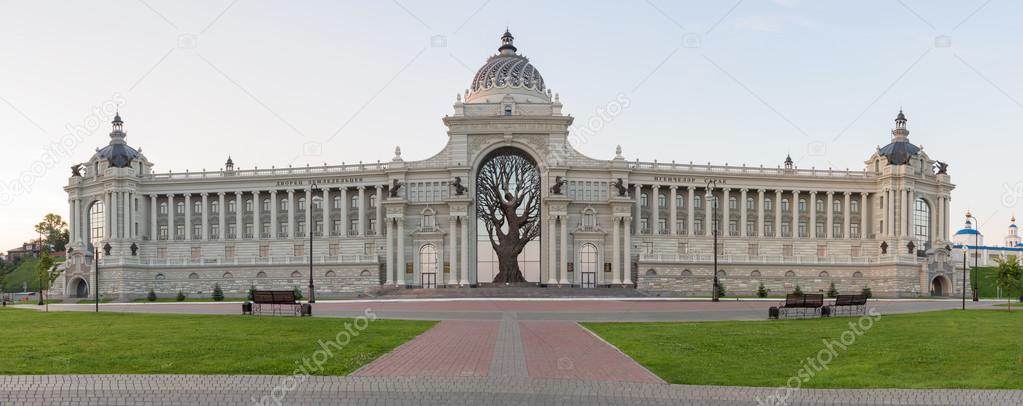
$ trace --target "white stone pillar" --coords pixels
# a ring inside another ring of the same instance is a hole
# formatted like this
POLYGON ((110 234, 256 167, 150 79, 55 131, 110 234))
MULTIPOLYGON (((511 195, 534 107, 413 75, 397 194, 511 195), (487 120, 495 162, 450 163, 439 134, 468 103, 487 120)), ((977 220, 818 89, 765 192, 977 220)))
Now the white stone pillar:
MULTIPOLYGON (((332 221, 330 215, 331 214, 332 202, 330 198, 330 187, 322 187, 322 237, 331 237, 331 231, 332 221)), ((383 228, 384 224, 382 218, 378 217, 377 222, 377 226, 378 230, 383 228)))
POLYGON ((270 239, 276 239, 278 235, 278 209, 277 190, 271 190, 270 193, 271 204, 270 205, 270 239))
POLYGON ((559 217, 560 229, 561 233, 560 237, 561 241, 561 264, 562 269, 561 274, 560 284, 565 285, 570 285, 571 282, 568 277, 569 252, 568 247, 568 231, 567 216, 563 215, 559 217))
POLYGON ((131 237, 130 232, 131 219, 130 215, 131 207, 131 201, 130 192, 125 191, 121 193, 121 197, 122 201, 121 203, 122 211, 121 215, 122 219, 122 238, 128 239, 131 237))
POLYGON ((154 241, 158 240, 159 237, 158 232, 158 215, 159 211, 158 206, 158 195, 154 194, 150 194, 150 214, 151 230, 150 239, 154 241))
POLYGON ((651 213, 649 228, 651 234, 658 235, 662 232, 659 228, 659 222, 660 218, 659 211, 659 185, 655 184, 651 187, 650 203, 651 213))
POLYGON ((692 186, 688 186, 687 189, 688 196, 687 197, 687 235, 695 235, 695 188, 692 186))
POLYGON ((76 199, 69 198, 68 201, 69 210, 68 215, 69 239, 70 239, 69 243, 73 243, 78 241, 78 234, 79 228, 77 223, 76 208, 76 199))
POLYGON ((366 231, 367 229, 367 210, 365 186, 358 186, 358 235, 363 237, 367 235, 366 231))
POLYGON ((394 239, 396 234, 392 229, 396 227, 393 221, 388 220, 386 224, 389 230, 388 231, 386 241, 386 284, 397 286, 395 278, 396 261, 395 254, 395 243, 394 239))
POLYGON ((827 193, 825 211, 826 209, 826 227, 825 234, 828 239, 834 238, 833 232, 834 216, 833 203, 833 199, 834 191, 829 191, 825 193, 827 193))
POLYGON ((782 217, 782 209, 781 204, 783 191, 779 189, 775 191, 774 209, 775 209, 774 236, 777 237, 782 237, 781 229, 782 217))
POLYGON ((243 202, 243 191, 235 191, 235 209, 235 229, 236 233, 234 239, 239 240, 244 239, 243 211, 244 207, 243 202))
POLYGON ((764 211, 765 193, 765 189, 758 189, 757 220, 757 229, 755 235, 763 237, 767 237, 764 231, 764 223, 765 225, 764 217, 765 213, 764 211))
POLYGON ((192 239, 192 224, 191 217, 193 209, 191 203, 191 193, 186 193, 184 197, 185 215, 185 240, 188 241, 192 239))
POLYGON ((397 220, 397 241, 398 245, 397 250, 397 255, 398 259, 397 264, 397 282, 400 286, 405 284, 405 279, 406 266, 404 233, 404 217, 399 217, 397 220))
POLYGON ((869 193, 865 192, 861 192, 860 215, 860 239, 866 239, 869 233, 868 230, 868 208, 869 210, 868 201, 868 197, 869 193))
POLYGON ((816 219, 817 215, 817 211, 816 207, 817 197, 816 198, 817 191, 809 191, 809 213, 808 232, 808 236, 813 239, 820 237, 817 235, 816 228, 817 221, 816 219))
POLYGON ((294 189, 290 189, 286 192, 288 193, 287 212, 288 219, 287 224, 287 237, 292 239, 296 238, 295 229, 295 207, 296 209, 294 194, 294 189))
MULTIPOLYGON (((628 280, 635 283, 631 276, 631 238, 630 233, 626 232, 624 235, 624 243, 623 252, 624 256, 623 261, 623 271, 624 275, 623 280, 628 280)), ((629 217, 625 217, 625 227, 628 227, 632 219, 629 217)))
POLYGON ((218 240, 226 240, 227 229, 226 228, 226 215, 225 196, 225 192, 217 192, 218 198, 218 240))
POLYGON ((167 201, 168 209, 167 213, 168 223, 168 240, 174 240, 177 238, 176 233, 175 217, 175 213, 174 194, 167 194, 167 201))
POLYGON ((640 235, 641 231, 642 216, 641 209, 641 191, 642 185, 637 183, 633 185, 635 192, 635 216, 637 220, 635 223, 634 234, 640 235))
MULTIPOLYGON (((448 246, 449 250, 448 261, 448 269, 449 273, 447 283, 448 285, 453 286, 458 284, 457 273, 457 226, 457 216, 449 216, 448 246)), ((381 235, 380 231, 382 223, 378 213, 377 222, 377 235, 381 235)), ((377 202, 378 208, 382 205, 381 196, 377 195, 377 202)), ((377 188, 378 194, 380 190, 380 185, 377 188)))
POLYGON ((799 225, 800 215, 799 206, 800 190, 792 190, 792 196, 791 207, 790 207, 792 215, 791 224, 791 230, 792 238, 795 239, 799 238, 799 225))
POLYGON ((348 208, 350 205, 347 194, 347 188, 341 186, 340 190, 341 206, 341 212, 340 216, 341 226, 340 235, 343 237, 348 235, 349 225, 348 212, 348 208))
POLYGON ((461 237, 461 264, 460 280, 459 284, 462 286, 469 286, 470 282, 469 277, 470 268, 469 259, 469 245, 473 243, 469 239, 469 229, 470 225, 467 220, 468 216, 463 216, 459 217, 461 237))
POLYGON ((730 188, 722 188, 722 199, 720 203, 720 206, 722 210, 722 216, 720 225, 721 229, 720 235, 724 236, 729 237, 731 236, 729 227, 730 221, 730 206, 729 202, 730 196, 730 188))
POLYGON ((305 237, 312 235, 313 229, 313 219, 312 215, 313 207, 313 193, 311 187, 307 187, 305 191, 306 199, 306 204, 304 220, 305 222, 305 237))
POLYGON ((557 275, 558 271, 558 263, 557 236, 557 217, 552 215, 548 220, 549 224, 548 231, 548 263, 548 273, 547 284, 552 286, 558 283, 557 275))
POLYGON ((116 233, 115 226, 117 222, 116 220, 116 208, 114 205, 114 192, 105 192, 105 201, 104 206, 106 211, 105 216, 105 239, 110 240, 116 238, 116 233))
MULTIPOLYGON (((376 226, 374 231, 377 236, 383 236, 383 231, 381 226, 383 217, 383 185, 376 185, 375 189, 376 209, 376 226)), ((455 273, 454 262, 454 256, 452 256, 452 263, 449 267, 453 278, 455 273)))
POLYGON ((612 253, 613 257, 611 270, 612 272, 612 285, 621 285, 620 269, 621 263, 621 249, 619 240, 620 240, 619 232, 622 225, 620 217, 612 217, 612 253))
POLYGON ((202 206, 202 210, 200 214, 202 219, 202 231, 201 236, 202 240, 209 240, 209 228, 207 211, 209 206, 208 205, 208 193, 205 192, 201 193, 202 206))
POLYGON ((851 192, 845 191, 847 192, 843 192, 843 233, 844 233, 843 237, 846 239, 851 239, 851 232, 850 228, 851 224, 851 214, 850 210, 851 202, 851 192))
MULTIPOLYGON (((677 195, 677 186, 670 186, 669 199, 668 198, 669 212, 669 220, 668 229, 670 235, 678 235, 677 224, 677 207, 676 203, 677 195)), ((601 269, 601 273, 603 272, 601 269)))
POLYGON ((737 206, 740 211, 740 223, 738 227, 739 231, 741 237, 747 237, 748 235, 747 225, 748 221, 748 208, 746 203, 748 198, 748 189, 743 187, 740 191, 740 198, 737 206))
POLYGON ((912 189, 907 188, 904 192, 904 199, 902 216, 903 214, 903 222, 902 220, 903 230, 902 235, 907 238, 912 237, 912 229, 911 231, 912 223, 911 217, 913 201, 915 200, 912 189))

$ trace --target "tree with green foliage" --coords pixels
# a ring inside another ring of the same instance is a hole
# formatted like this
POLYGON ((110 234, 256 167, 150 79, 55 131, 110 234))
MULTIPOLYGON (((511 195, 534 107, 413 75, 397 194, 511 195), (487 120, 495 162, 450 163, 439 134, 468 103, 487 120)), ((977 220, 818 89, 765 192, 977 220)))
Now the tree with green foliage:
POLYGON ((151 288, 148 293, 147 296, 147 300, 151 302, 155 302, 157 300, 157 296, 154 290, 151 288))
POLYGON ((756 292, 757 297, 761 298, 765 298, 767 297, 769 293, 769 289, 767 289, 763 283, 761 281, 756 292))
POLYGON ((800 286, 797 284, 795 287, 794 291, 791 293, 796 294, 803 294, 803 293, 800 286))
POLYGON ((181 302, 186 300, 186 295, 183 293, 184 292, 179 290, 178 294, 177 292, 176 301, 177 301, 181 302))
POLYGON ((44 216, 43 220, 34 227, 35 231, 42 236, 43 240, 41 242, 55 251, 64 251, 69 240, 69 236, 68 225, 59 214, 49 213, 44 216))
POLYGON ((871 288, 870 288, 866 286, 862 289, 861 294, 867 297, 868 299, 872 297, 872 293, 871 288))
MULTIPOLYGON (((997 286, 1007 292, 1013 291, 1023 288, 1023 268, 1020 264, 1018 258, 1013 255, 1003 257, 995 257, 996 266, 995 281, 997 286)), ((1007 296, 1008 310, 1011 311, 1011 296, 1007 296)))
POLYGON ((217 282, 214 287, 212 294, 212 299, 219 302, 224 300, 224 294, 221 288, 217 282))
POLYGON ((827 297, 830 298, 836 298, 839 293, 836 288, 834 282, 831 282, 829 288, 827 292, 827 297))
POLYGON ((46 295, 49 288, 56 280, 62 272, 56 265, 55 261, 48 251, 44 250, 40 253, 39 259, 36 264, 37 275, 40 282, 40 298, 46 307, 46 311, 48 312, 48 302, 46 298, 46 295))
POLYGON ((301 291, 299 287, 295 286, 293 290, 295 298, 298 302, 298 300, 303 300, 304 297, 303 296, 301 291))

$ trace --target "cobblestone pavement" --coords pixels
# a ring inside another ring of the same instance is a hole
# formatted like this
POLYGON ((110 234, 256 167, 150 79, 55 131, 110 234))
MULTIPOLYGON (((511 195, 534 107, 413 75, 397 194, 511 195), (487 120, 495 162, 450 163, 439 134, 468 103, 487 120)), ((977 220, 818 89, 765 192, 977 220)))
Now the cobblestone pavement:
MULTIPOLYGON (((102 405, 271 405, 284 404, 325 405, 683 405, 775 405, 766 399, 777 391, 769 388, 718 387, 505 377, 314 377, 293 381, 281 376, 110 375, 72 375, 68 376, 0 376, 0 405, 54 405, 77 404, 102 405)), ((806 389, 792 392, 785 401, 789 405, 980 405, 986 406, 1017 405, 1023 403, 1023 391, 927 390, 868 389, 864 390, 819 390, 806 389)))

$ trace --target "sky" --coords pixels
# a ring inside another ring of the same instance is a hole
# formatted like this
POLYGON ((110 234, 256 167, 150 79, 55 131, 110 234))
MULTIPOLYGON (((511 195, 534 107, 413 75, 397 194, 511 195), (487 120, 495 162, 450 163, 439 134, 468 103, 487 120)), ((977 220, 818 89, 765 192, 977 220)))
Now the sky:
POLYGON ((816 1, 788 0, 666 1, 420 1, 109 0, 92 2, 4 1, 0 15, 0 209, 0 252, 35 237, 32 226, 50 211, 67 216, 66 186, 72 164, 86 161, 108 138, 112 109, 120 109, 131 146, 140 147, 159 172, 218 170, 230 154, 239 168, 389 160, 400 145, 405 160, 425 159, 440 151, 448 138, 441 120, 487 57, 495 52, 506 26, 515 36, 515 45, 538 69, 580 127, 617 100, 628 99, 628 106, 594 131, 577 148, 593 158, 610 159, 619 143, 627 160, 778 166, 790 153, 800 168, 862 169, 877 146, 888 144, 894 117, 901 107, 909 118, 910 139, 935 159, 946 161, 955 187, 951 203, 952 232, 961 227, 964 211, 973 210, 989 242, 1002 242, 1010 216, 1023 213, 1023 180, 1017 167, 1023 113, 1023 3, 1004 0, 925 1, 921 0, 816 1))

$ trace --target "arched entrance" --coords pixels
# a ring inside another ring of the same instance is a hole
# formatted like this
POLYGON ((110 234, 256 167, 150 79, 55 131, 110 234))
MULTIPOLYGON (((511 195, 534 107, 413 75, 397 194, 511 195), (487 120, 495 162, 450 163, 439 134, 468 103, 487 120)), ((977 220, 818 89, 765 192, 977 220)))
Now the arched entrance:
POLYGON ((89 298, 89 289, 88 284, 83 278, 77 277, 71 280, 68 286, 68 290, 67 295, 76 298, 89 298))
POLYGON ((540 253, 542 180, 537 162, 527 151, 514 147, 499 147, 487 153, 477 166, 475 178, 476 250, 477 279, 479 283, 509 283, 538 282, 540 278, 540 253))
POLYGON ((951 294, 951 284, 946 277, 938 275, 931 282, 931 296, 947 296, 951 294))
POLYGON ((437 284, 436 276, 437 272, 438 262, 437 250, 433 244, 424 244, 419 251, 419 260, 421 284, 420 282, 421 288, 435 288, 437 284))

